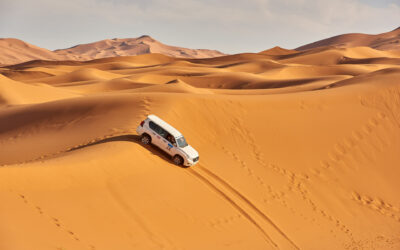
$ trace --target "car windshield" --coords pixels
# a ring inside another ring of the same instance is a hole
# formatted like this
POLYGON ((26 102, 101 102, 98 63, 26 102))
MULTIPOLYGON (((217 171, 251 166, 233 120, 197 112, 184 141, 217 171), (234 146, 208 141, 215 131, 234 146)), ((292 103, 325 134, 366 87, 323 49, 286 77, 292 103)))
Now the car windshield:
POLYGON ((183 148, 187 146, 188 146, 188 145, 184 137, 183 136, 178 138, 176 139, 178 140, 176 140, 179 147, 183 148))

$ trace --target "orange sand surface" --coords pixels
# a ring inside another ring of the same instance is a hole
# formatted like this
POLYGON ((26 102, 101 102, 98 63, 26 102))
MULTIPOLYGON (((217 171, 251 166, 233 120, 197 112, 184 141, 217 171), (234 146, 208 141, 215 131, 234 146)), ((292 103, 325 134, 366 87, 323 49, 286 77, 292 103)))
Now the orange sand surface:
POLYGON ((400 249, 400 54, 392 51, 380 51, 365 47, 345 48, 323 47, 300 52, 276 48, 256 54, 240 54, 207 59, 180 59, 157 54, 99 59, 83 62, 66 62, 36 61, 0 68, 0 250, 84 249, 89 250, 132 249, 400 249), (149 114, 156 114, 182 132, 188 141, 200 154, 200 163, 188 169, 175 166, 167 155, 154 147, 141 145, 135 131, 137 126, 149 114))

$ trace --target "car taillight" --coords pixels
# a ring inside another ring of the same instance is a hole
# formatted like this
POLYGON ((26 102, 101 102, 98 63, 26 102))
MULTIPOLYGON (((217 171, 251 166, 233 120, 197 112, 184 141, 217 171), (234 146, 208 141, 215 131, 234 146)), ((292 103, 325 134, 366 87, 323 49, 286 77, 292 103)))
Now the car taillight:
POLYGON ((140 126, 144 127, 143 126, 145 121, 142 121, 140 124, 140 126))

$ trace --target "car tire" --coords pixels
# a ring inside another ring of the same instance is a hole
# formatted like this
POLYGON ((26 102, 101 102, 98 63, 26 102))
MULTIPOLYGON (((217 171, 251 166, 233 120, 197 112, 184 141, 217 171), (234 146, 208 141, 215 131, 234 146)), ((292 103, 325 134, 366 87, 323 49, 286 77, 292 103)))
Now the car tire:
POLYGON ((182 157, 180 155, 176 155, 173 157, 173 161, 175 165, 182 166, 184 161, 182 157))
POLYGON ((142 135, 140 140, 142 144, 147 145, 149 145, 151 142, 151 137, 149 135, 145 134, 142 135))

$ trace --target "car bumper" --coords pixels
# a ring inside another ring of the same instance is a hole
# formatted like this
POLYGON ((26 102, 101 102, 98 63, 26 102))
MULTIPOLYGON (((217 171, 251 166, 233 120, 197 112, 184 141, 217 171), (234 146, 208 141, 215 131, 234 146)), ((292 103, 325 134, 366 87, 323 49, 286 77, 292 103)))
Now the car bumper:
POLYGON ((200 161, 198 160, 195 162, 189 159, 187 159, 184 163, 185 166, 191 166, 195 165, 200 161))

